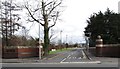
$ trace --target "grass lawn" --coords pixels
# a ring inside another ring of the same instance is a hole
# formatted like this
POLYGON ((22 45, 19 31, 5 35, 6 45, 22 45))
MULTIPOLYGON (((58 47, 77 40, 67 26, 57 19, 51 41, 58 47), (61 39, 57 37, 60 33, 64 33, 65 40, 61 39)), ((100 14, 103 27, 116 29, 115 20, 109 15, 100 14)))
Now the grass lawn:
POLYGON ((66 49, 65 47, 64 49, 60 50, 62 49, 59 49, 55 51, 50 51, 49 54, 54 54, 59 52, 68 51, 72 49, 73 48, 68 48, 66 49))

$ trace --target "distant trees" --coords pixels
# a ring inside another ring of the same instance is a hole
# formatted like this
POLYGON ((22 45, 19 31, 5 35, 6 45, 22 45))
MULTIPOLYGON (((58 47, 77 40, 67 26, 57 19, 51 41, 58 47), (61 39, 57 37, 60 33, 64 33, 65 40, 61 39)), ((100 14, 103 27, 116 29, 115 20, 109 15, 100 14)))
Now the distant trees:
POLYGON ((10 38, 12 39, 9 39, 9 44, 12 46, 38 46, 36 45, 37 43, 37 39, 32 37, 26 38, 25 36, 21 36, 15 35, 10 38))
POLYGON ((47 56, 49 51, 48 48, 50 47, 48 47, 50 43, 49 35, 49 31, 54 25, 55 27, 55 23, 56 24, 61 11, 60 10, 60 5, 62 4, 62 0, 35 0, 37 1, 33 3, 36 3, 32 6, 34 7, 30 6, 33 4, 28 4, 28 1, 25 6, 25 7, 27 10, 29 14, 29 16, 32 18, 29 18, 29 21, 33 22, 34 21, 40 24, 44 27, 44 44, 43 48, 44 52, 44 56, 47 56))
POLYGON ((9 1, 1 1, 0 4, 1 2, 0 9, 1 13, 0 11, 0 17, 1 31, 3 41, 2 42, 4 43, 1 43, 5 46, 10 46, 10 43, 9 43, 11 39, 14 34, 14 32, 18 30, 20 26, 21 27, 24 27, 19 24, 21 23, 17 23, 21 18, 18 16, 20 15, 14 12, 17 11, 21 10, 20 6, 17 6, 14 2, 13 4, 12 0, 7 0, 9 1))
POLYGON ((98 35, 101 35, 103 40, 104 40, 104 43, 107 44, 111 44, 120 43, 120 35, 119 37, 120 33, 120 14, 114 12, 109 10, 110 9, 106 9, 108 10, 103 13, 100 11, 97 13, 92 14, 88 20, 87 21, 88 24, 86 28, 85 29, 84 34, 85 32, 85 36, 90 37, 90 43, 93 43, 91 45, 95 46, 93 45, 95 45, 95 41, 98 35))

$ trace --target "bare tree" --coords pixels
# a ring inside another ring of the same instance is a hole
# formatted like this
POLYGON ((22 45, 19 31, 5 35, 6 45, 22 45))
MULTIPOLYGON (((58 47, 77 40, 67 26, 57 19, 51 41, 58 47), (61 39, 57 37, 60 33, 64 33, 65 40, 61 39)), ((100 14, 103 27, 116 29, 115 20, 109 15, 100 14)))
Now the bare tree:
MULTIPOLYGON (((44 27, 44 44, 43 48, 44 52, 44 56, 47 56, 49 51, 48 48, 48 47, 50 43, 49 36, 49 31, 51 27, 52 29, 53 25, 54 27, 57 21, 61 11, 60 12, 60 7, 62 3, 62 0, 39 0, 38 3, 35 3, 33 8, 32 6, 31 8, 31 4, 28 4, 28 1, 25 5, 25 9, 26 8, 29 14, 29 15, 32 19, 29 18, 28 20, 32 22, 34 21, 40 24, 44 27), (35 6, 36 4, 36 8, 35 6), (34 9, 31 9, 32 8, 34 9)), ((32 3, 34 3, 33 1, 32 3)))
POLYGON ((1 4, 0 7, 0 18, 1 30, 2 34, 3 42, 2 44, 6 46, 9 46, 11 44, 9 42, 12 37, 13 36, 15 31, 18 31, 19 27, 24 27, 20 25, 21 24, 17 22, 22 18, 20 18, 18 13, 14 13, 21 10, 22 10, 20 6, 16 5, 12 0, 6 1, 8 0, 5 1, 1 1, 0 4, 1 4))

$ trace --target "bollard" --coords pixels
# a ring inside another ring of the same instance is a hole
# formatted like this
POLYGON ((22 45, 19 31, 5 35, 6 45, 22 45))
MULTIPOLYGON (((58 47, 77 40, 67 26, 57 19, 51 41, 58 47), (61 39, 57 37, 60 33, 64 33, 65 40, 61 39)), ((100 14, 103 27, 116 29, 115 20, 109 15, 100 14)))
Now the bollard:
POLYGON ((103 46, 103 40, 100 35, 98 35, 96 41, 96 56, 103 56, 102 50, 103 46))

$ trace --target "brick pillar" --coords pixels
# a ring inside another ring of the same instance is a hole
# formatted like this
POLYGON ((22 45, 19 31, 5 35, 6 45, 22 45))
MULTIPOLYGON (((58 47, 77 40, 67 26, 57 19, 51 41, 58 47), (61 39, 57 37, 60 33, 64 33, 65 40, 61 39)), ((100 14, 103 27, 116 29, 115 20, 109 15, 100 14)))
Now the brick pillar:
POLYGON ((96 56, 103 56, 103 52, 102 54, 103 50, 102 52, 103 46, 103 40, 100 35, 98 35, 96 41, 96 56))

